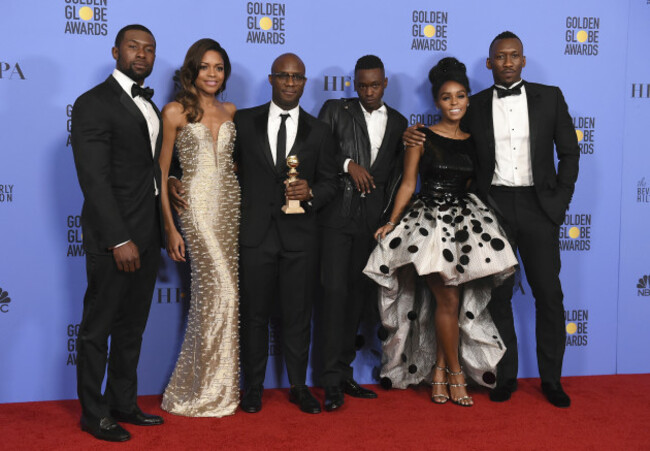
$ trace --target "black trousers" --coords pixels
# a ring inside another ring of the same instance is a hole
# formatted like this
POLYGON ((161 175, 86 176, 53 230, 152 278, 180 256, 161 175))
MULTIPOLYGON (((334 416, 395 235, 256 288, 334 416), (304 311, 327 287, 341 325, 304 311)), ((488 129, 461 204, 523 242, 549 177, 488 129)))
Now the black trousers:
POLYGON ((83 313, 77 344, 77 387, 83 415, 90 420, 96 420, 109 415, 111 409, 128 412, 137 405, 137 370, 143 334, 149 313, 160 259, 159 238, 151 247, 140 251, 141 268, 133 273, 118 271, 113 254, 86 254, 86 267, 88 286, 84 299, 83 313), (100 392, 105 373, 107 373, 105 393, 100 392), (108 345, 110 335, 110 351, 108 345))
MULTIPOLYGON (((559 243, 559 226, 552 222, 542 209, 533 187, 517 188, 493 187, 490 192, 491 201, 495 206, 502 218, 502 225, 506 230, 513 248, 519 253, 525 274, 535 299, 536 316, 535 320, 538 368, 542 382, 559 383, 561 375, 566 336, 565 331, 563 296, 559 275, 561 266, 559 243)), ((507 348, 506 353, 497 367, 497 386, 517 378, 518 354, 511 301, 513 292, 514 276, 494 290, 488 308, 507 348)))
POLYGON ((245 383, 248 387, 263 385, 268 357, 269 321, 276 296, 279 303, 281 318, 282 351, 285 359, 289 381, 293 385, 305 385, 309 352, 311 319, 312 315, 315 261, 317 252, 315 231, 312 245, 306 250, 297 252, 285 250, 278 233, 276 221, 272 221, 265 237, 260 245, 256 247, 240 246, 241 297, 240 302, 241 321, 240 326, 241 360, 245 383))
POLYGON ((356 355, 356 338, 359 325, 368 302, 376 302, 376 286, 362 272, 376 243, 362 218, 359 215, 342 228, 321 227, 321 276, 322 298, 322 337, 323 371, 321 377, 321 386, 338 386, 342 380, 354 378, 351 365, 356 355))

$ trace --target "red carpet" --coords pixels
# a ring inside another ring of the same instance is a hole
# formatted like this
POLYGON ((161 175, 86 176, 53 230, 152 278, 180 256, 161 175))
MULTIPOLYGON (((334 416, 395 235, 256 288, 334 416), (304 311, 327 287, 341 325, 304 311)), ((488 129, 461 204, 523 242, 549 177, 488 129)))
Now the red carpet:
MULTIPOLYGON (((157 427, 140 427, 125 425, 132 435, 130 442, 115 444, 98 441, 78 428, 80 409, 77 401, 0 404, 0 448, 5 450, 22 449, 56 450, 127 449, 316 449, 535 449, 564 449, 572 451, 586 449, 650 449, 650 374, 563 378, 563 385, 572 398, 572 407, 561 410, 550 405, 541 394, 538 379, 522 379, 512 399, 505 403, 490 403, 486 390, 473 391, 476 406, 468 409, 447 403, 441 406, 429 402, 429 391, 424 388, 386 391, 376 386, 380 398, 374 400, 360 400, 346 397, 346 404, 340 411, 315 415, 304 414, 288 401, 287 390, 265 390, 262 411, 256 415, 238 411, 235 416, 219 419, 184 418, 161 412, 159 396, 140 397, 139 402, 144 411, 163 415, 166 423, 157 427)), ((322 390, 314 389, 316 396, 322 398, 322 390)))

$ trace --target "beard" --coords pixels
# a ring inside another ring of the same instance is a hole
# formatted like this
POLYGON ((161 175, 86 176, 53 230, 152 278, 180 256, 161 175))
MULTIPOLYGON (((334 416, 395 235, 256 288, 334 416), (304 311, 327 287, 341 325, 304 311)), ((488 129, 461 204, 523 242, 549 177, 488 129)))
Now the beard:
POLYGON ((153 67, 149 67, 146 71, 137 71, 130 65, 125 67, 121 66, 117 68, 135 82, 141 82, 145 79, 151 74, 153 67))
POLYGON ((130 78, 134 81, 139 83, 143 81, 152 73, 153 67, 153 63, 149 67, 144 70, 134 68, 134 61, 128 62, 122 61, 122 57, 118 52, 117 66, 116 64, 117 69, 130 78))

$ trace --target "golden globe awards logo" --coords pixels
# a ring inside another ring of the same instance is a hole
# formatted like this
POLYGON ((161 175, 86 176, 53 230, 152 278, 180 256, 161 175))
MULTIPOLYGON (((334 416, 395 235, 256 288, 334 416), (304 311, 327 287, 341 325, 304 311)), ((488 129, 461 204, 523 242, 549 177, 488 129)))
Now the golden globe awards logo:
POLYGON ((83 238, 81 226, 81 216, 68 215, 67 218, 67 242, 68 244, 66 257, 78 257, 86 255, 83 246, 83 238))
POLYGON ((448 23, 448 12, 444 11, 433 11, 413 10, 412 15, 411 35, 412 34, 411 50, 436 51, 447 51, 448 23))
POLYGON ((412 113, 408 115, 409 125, 422 124, 426 126, 430 126, 438 123, 441 119, 441 115, 437 113, 436 114, 430 113, 412 113))
POLYGON ((595 117, 582 116, 580 117, 573 117, 573 124, 575 128, 578 142, 582 155, 589 155, 594 154, 596 135, 595 117))
POLYGON ((11 302, 11 298, 9 296, 8 292, 3 290, 4 289, 0 288, 0 313, 8 313, 9 311, 9 307, 11 302))
POLYGON ((565 36, 566 44, 564 54, 569 55, 597 56, 599 51, 598 46, 599 42, 600 18, 596 17, 566 17, 566 29, 565 36))
POLYGON ((349 89, 353 85, 351 76, 343 75, 324 75, 324 91, 345 91, 347 87, 349 89))
POLYGON ((71 145, 71 123, 72 125, 71 119, 72 109, 73 105, 69 104, 67 105, 66 106, 66 128, 67 134, 66 147, 72 146, 71 145))
POLYGON ((565 311, 566 346, 585 347, 588 343, 588 318, 589 314, 587 309, 581 309, 579 310, 569 310, 565 311))
POLYGON ((247 26, 248 30, 246 43, 259 44, 272 44, 281 45, 285 44, 286 39, 285 34, 285 27, 286 7, 284 3, 274 3, 248 2, 246 6, 247 18, 247 26))
POLYGON ((559 231, 560 243, 560 250, 565 251, 590 251, 591 227, 592 218, 590 214, 566 214, 564 222, 559 231))
POLYGON ((14 186, 13 184, 0 184, 0 203, 9 203, 13 202, 14 186))
POLYGON ((107 16, 108 10, 107 0, 64 0, 64 12, 66 21, 64 34, 100 36, 106 36, 108 33, 108 20, 107 16))
POLYGON ((18 62, 10 62, 0 61, 0 80, 25 80, 26 78, 23 71, 18 62))
POLYGON ((77 353, 78 339, 80 324, 68 324, 67 327, 66 345, 67 353, 66 366, 76 366, 77 362, 77 353))
POLYGON ((644 176, 640 181, 637 182, 636 199, 636 203, 650 203, 650 188, 647 187, 647 182, 644 176))

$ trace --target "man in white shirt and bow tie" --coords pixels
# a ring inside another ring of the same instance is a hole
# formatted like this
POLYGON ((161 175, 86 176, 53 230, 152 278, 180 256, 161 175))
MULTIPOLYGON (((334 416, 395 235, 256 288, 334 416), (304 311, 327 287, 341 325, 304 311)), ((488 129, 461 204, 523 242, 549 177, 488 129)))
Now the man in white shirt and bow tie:
POLYGON ((137 369, 142 339, 152 299, 162 243, 158 190, 161 175, 158 160, 162 137, 159 111, 151 101, 153 90, 142 86, 145 79, 152 71, 155 58, 156 42, 150 31, 142 25, 128 25, 118 32, 112 52, 117 66, 108 79, 82 95, 74 103, 72 115, 72 146, 78 178, 84 197, 82 224, 88 286, 84 299, 83 314, 78 338, 77 381, 79 399, 82 407, 81 428, 99 439, 110 441, 126 441, 131 435, 116 422, 147 425, 163 424, 162 417, 142 413, 137 404, 137 369), (106 392, 100 391, 106 373, 106 392))
MULTIPOLYGON (((492 72, 495 85, 472 96, 464 125, 472 135, 476 146, 476 190, 498 213, 514 249, 518 251, 535 300, 537 355, 542 390, 550 403, 558 407, 570 407, 570 401, 560 382, 565 344, 565 329, 563 295, 559 277, 560 267, 559 230, 572 197, 578 174, 580 150, 567 105, 559 88, 521 80, 521 73, 526 63, 522 41, 513 32, 505 31, 496 36, 490 45, 486 65, 492 72)), ((497 368, 497 387, 490 392, 490 400, 497 402, 507 401, 516 389, 518 364, 517 345, 511 302, 514 284, 514 276, 494 290, 488 307, 507 349, 497 368)), ((409 131, 404 140, 410 145, 415 135, 409 131)))

